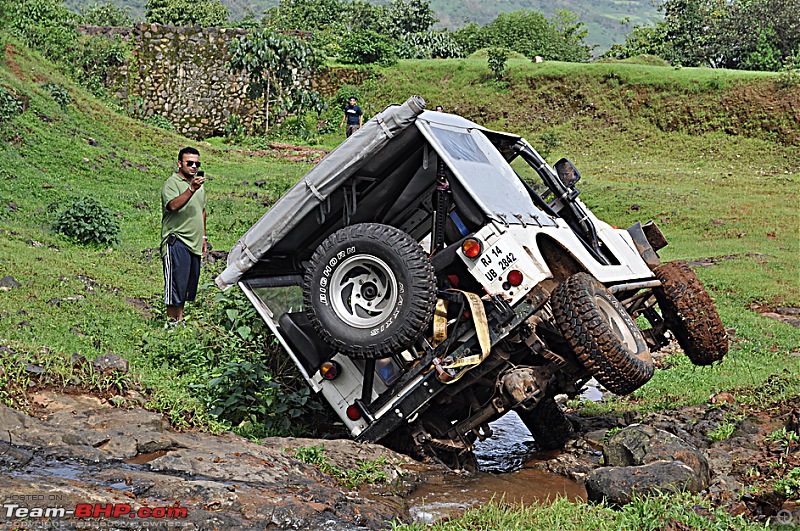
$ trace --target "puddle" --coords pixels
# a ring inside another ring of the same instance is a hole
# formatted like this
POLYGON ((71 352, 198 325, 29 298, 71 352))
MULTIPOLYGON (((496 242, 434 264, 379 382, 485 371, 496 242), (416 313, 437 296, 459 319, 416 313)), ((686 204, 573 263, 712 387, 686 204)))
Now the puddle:
POLYGON ((138 454, 134 457, 126 459, 124 459, 124 463, 131 464, 146 464, 154 460, 167 454, 167 450, 162 450, 143 454, 138 454))
POLYGON ((475 452, 481 471, 473 476, 445 476, 427 484, 421 485, 407 499, 410 515, 415 522, 432 523, 461 513, 468 508, 496 499, 526 504, 543 503, 560 496, 573 500, 578 498, 586 499, 586 491, 582 483, 541 470, 522 467, 527 462, 535 461, 537 449, 531 434, 516 414, 512 412, 490 424, 494 436, 484 441, 477 441, 475 452))

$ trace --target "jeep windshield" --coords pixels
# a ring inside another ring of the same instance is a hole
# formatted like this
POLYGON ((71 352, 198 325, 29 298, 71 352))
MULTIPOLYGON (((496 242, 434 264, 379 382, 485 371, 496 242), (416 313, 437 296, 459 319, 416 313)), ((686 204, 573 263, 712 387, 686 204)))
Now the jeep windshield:
POLYGON ((433 113, 425 112, 417 121, 417 126, 444 161, 464 190, 459 190, 457 184, 453 188, 457 196, 467 194, 490 219, 506 224, 519 224, 534 223, 540 225, 556 226, 555 222, 534 204, 528 191, 510 165, 484 133, 470 122, 459 117, 449 116, 451 123, 440 123, 431 117, 433 113))

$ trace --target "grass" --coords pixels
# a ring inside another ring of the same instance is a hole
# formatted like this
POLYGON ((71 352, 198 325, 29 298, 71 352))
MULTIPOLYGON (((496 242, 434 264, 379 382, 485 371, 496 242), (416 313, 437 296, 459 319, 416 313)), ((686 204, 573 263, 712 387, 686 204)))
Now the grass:
POLYGON ((407 531, 441 531, 494 530, 513 531, 554 530, 643 531, 669 529, 690 529, 696 531, 720 531, 734 529, 742 531, 771 528, 767 525, 751 523, 738 516, 731 516, 723 511, 714 509, 698 497, 685 494, 671 494, 646 498, 637 498, 631 503, 621 508, 616 509, 603 505, 576 504, 560 496, 546 506, 509 504, 501 500, 493 500, 479 507, 468 509, 461 517, 429 525, 424 524, 396 525, 392 529, 407 531))

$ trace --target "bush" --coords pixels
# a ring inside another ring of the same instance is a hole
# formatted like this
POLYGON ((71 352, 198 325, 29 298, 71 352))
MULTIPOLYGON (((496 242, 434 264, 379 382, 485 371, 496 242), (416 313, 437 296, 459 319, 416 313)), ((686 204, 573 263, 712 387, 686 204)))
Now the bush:
POLYGON ((0 123, 11 121, 16 116, 22 113, 23 109, 23 103, 13 95, 7 91, 4 87, 0 86, 0 123))
POLYGON ((508 50, 504 48, 490 48, 488 51, 488 65, 496 80, 501 80, 504 75, 506 67, 506 62, 508 58, 508 50))
POLYGON ((60 233, 80 243, 87 244, 93 244, 112 245, 118 243, 120 228, 111 211, 102 206, 92 198, 88 197, 72 201, 66 205, 65 209, 58 214, 52 228, 54 232, 60 233))
POLYGON ((54 83, 46 83, 41 85, 42 88, 48 91, 53 100, 64 110, 66 110, 71 101, 69 93, 63 85, 54 83))
POLYGON ((345 63, 356 64, 378 64, 384 66, 391 66, 397 62, 397 53, 393 43, 390 39, 372 30, 367 30, 362 32, 354 32, 350 34, 343 40, 341 45, 342 53, 340 60, 345 63))

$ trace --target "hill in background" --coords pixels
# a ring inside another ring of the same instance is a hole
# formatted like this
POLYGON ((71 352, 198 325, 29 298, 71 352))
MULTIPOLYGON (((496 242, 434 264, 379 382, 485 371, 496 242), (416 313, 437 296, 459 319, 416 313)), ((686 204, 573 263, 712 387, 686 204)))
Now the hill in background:
MULTIPOLYGON (((598 55, 607 50, 612 44, 624 42, 626 34, 634 24, 650 24, 662 17, 650 0, 631 0, 624 2, 609 0, 499 0, 492 2, 486 2, 479 0, 430 0, 430 4, 440 20, 440 26, 453 30, 470 22, 475 22, 481 25, 487 24, 496 18, 499 13, 528 9, 540 12, 549 18, 553 17, 558 10, 567 10, 578 14, 580 20, 585 24, 588 31, 586 42, 597 47, 594 54, 598 55)), ((279 5, 279 0, 220 0, 226 6, 232 19, 239 20, 250 14, 259 19, 267 8, 279 5)), ((111 0, 115 4, 129 9, 131 14, 138 20, 143 20, 145 0, 111 0)), ((65 0, 65 5, 75 12, 95 4, 94 0, 65 0)), ((386 3, 379 0, 369 0, 373 4, 386 3)))

